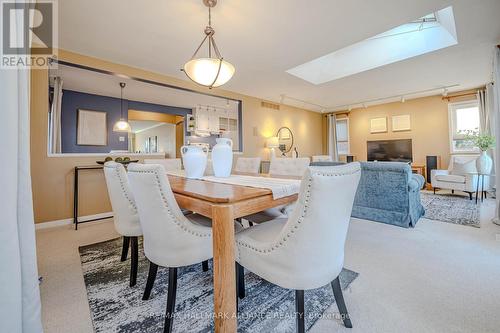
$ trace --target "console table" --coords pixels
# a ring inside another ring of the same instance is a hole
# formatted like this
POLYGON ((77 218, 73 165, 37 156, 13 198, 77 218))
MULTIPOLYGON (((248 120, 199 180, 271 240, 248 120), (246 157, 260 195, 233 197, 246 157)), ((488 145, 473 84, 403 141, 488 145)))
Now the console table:
POLYGON ((89 166, 74 166, 74 176, 73 209, 73 222, 75 226, 75 230, 78 230, 78 224, 94 221, 107 219, 113 216, 96 218, 78 222, 78 211, 79 197, 78 193, 79 181, 79 172, 89 170, 101 170, 105 167, 102 165, 93 165, 89 166))

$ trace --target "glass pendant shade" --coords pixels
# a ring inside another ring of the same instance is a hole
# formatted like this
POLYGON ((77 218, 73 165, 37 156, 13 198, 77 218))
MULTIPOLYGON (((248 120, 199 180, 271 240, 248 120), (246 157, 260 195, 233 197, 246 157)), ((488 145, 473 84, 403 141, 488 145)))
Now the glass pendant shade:
POLYGON ((222 59, 212 58, 199 58, 188 61, 184 66, 184 72, 191 80, 201 85, 209 87, 218 87, 228 82, 232 77, 235 71, 234 66, 228 62, 222 59))
POLYGON ((115 123, 113 127, 113 131, 116 132, 130 132, 131 130, 130 124, 126 121, 123 119, 121 119, 115 123))
POLYGON ((183 68, 181 69, 186 75, 190 79, 197 84, 211 88, 221 86, 229 81, 234 74, 235 68, 232 64, 224 60, 218 48, 214 37, 215 31, 211 25, 211 8, 217 4, 217 0, 203 0, 203 3, 208 7, 209 15, 208 25, 204 31, 205 36, 189 61, 185 63, 183 68), (197 56, 205 43, 208 45, 208 56, 197 56))
POLYGON ((120 89, 121 87, 120 94, 120 120, 115 123, 113 127, 113 131, 116 132, 131 132, 131 128, 130 124, 126 121, 123 115, 123 89, 124 89, 126 85, 124 82, 120 82, 120 89))

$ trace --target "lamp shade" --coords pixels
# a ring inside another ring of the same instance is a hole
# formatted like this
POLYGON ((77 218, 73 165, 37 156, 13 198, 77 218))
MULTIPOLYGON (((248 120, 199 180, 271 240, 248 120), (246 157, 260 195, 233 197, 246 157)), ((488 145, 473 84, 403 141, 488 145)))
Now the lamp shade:
POLYGON ((266 147, 269 148, 278 148, 279 146, 279 138, 276 136, 272 137, 271 137, 266 140, 266 147))
POLYGON ((225 60, 216 58, 197 58, 189 61, 184 65, 184 72, 191 80, 201 85, 209 87, 217 87, 223 85, 231 79, 235 71, 234 66, 225 60))
POLYGON ((131 132, 131 128, 129 123, 123 119, 121 119, 115 123, 113 127, 113 131, 116 132, 131 132))

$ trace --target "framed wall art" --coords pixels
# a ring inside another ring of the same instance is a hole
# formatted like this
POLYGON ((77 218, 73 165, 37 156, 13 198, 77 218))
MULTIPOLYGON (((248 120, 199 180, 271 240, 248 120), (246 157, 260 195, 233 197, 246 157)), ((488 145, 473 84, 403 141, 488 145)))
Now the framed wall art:
POLYGON ((374 118, 370 119, 370 133, 380 133, 387 132, 387 117, 380 117, 378 118, 374 118))
POLYGON ((94 111, 90 110, 78 109, 77 122, 77 145, 100 146, 106 146, 108 141, 107 124, 107 112, 101 111, 94 111))
POLYGON ((392 116, 392 130, 393 132, 402 131, 410 131, 411 129, 411 119, 409 114, 407 115, 402 115, 392 116))

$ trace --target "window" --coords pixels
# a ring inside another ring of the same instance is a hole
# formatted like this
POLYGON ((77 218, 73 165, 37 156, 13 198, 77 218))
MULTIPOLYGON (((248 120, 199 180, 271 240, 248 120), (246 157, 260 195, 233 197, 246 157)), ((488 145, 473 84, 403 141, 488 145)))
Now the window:
POLYGON ((349 125, 348 118, 342 118, 336 120, 336 128, 337 142, 337 146, 338 154, 341 155, 348 155, 349 153, 349 125))
POLYGON ((369 38, 337 50, 287 70, 286 72, 309 82, 317 85, 352 75, 431 52, 458 44, 453 8, 449 6, 420 18, 375 35, 369 38))
POLYGON ((480 127, 480 122, 478 102, 476 101, 466 101, 468 102, 450 103, 448 106, 449 112, 450 134, 450 141, 451 153, 457 153, 478 152, 477 148, 473 147, 469 141, 465 139, 465 131, 478 131, 480 127))

